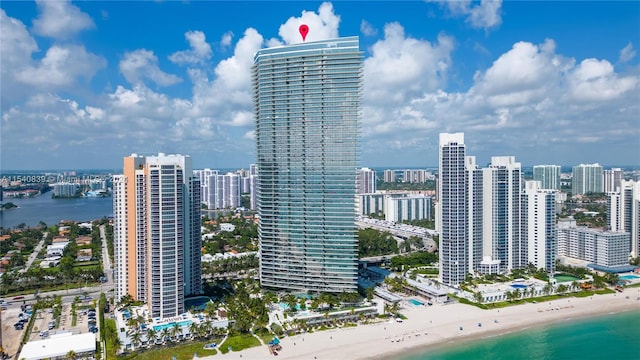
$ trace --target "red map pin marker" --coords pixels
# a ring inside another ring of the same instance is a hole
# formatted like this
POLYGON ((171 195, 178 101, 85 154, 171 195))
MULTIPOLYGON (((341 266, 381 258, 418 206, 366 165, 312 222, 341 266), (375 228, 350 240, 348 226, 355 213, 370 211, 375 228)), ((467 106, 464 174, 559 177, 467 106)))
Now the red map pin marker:
POLYGON ((309 27, 305 24, 301 24, 299 28, 299 31, 302 37, 302 38, 304 42, 309 31, 309 27))

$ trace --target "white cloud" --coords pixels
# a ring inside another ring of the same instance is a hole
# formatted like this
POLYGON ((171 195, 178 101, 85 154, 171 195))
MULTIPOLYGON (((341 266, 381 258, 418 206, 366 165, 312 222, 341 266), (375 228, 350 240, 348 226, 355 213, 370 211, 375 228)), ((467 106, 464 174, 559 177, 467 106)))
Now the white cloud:
POLYGON ((361 22, 360 26, 360 30, 363 35, 368 36, 373 36, 377 35, 378 32, 376 28, 374 28, 372 24, 363 19, 361 22))
POLYGON ((636 53, 631 42, 629 42, 620 52, 619 60, 621 63, 625 63, 631 60, 635 57, 636 53))
POLYGON ((153 52, 145 49, 140 49, 126 53, 123 59, 120 61, 119 66, 120 71, 127 81, 133 85, 141 83, 146 79, 150 80, 161 86, 167 86, 172 85, 181 81, 179 77, 175 75, 166 73, 159 68, 158 59, 153 52))
POLYGON ((106 61, 102 58, 87 52, 83 46, 73 45, 54 45, 47 50, 45 57, 41 59, 40 63, 35 66, 28 66, 16 72, 16 79, 21 82, 35 87, 48 89, 68 87, 76 83, 77 79, 82 78, 86 81, 90 80, 94 75, 97 70, 106 66, 106 61))
POLYGON ((505 106, 526 103, 539 100, 548 95, 549 88, 557 86, 556 82, 561 81, 561 74, 572 62, 555 55, 555 43, 551 40, 547 40, 540 46, 527 42, 519 42, 513 45, 512 49, 498 58, 489 69, 484 72, 478 72, 475 76, 475 84, 469 93, 487 96, 490 103, 497 106, 505 106))
POLYGON ((185 37, 190 45, 190 50, 179 51, 174 53, 169 56, 169 60, 177 64, 191 64, 204 63, 212 57, 213 53, 211 47, 206 41, 205 34, 201 31, 190 31, 185 33, 185 37))
POLYGON ((385 37, 374 44, 370 50, 371 56, 364 61, 364 72, 365 102, 371 104, 386 104, 406 101, 410 96, 423 93, 445 85, 447 72, 451 64, 450 54, 453 49, 453 39, 445 35, 439 35, 437 43, 433 44, 428 41, 406 37, 402 26, 398 23, 390 23, 385 26, 385 37))
POLYGON ((250 140, 255 141, 256 135, 256 134, 255 130, 253 130, 246 132, 243 136, 243 138, 250 140))
MULTIPOLYGON (((436 161, 438 132, 465 131, 469 154, 483 157, 480 161, 488 161, 491 155, 517 155, 520 161, 531 164, 550 157, 554 153, 562 154, 563 161, 596 161, 601 154, 594 145, 602 143, 631 144, 637 148, 640 131, 637 122, 640 106, 637 95, 640 82, 640 75, 636 72, 632 75, 622 75, 616 72, 612 64, 606 60, 586 59, 580 62, 557 53, 552 39, 538 45, 526 42, 517 42, 510 50, 498 57, 488 69, 476 72, 473 85, 467 91, 445 92, 440 86, 407 97, 393 106, 391 110, 366 101, 369 95, 365 92, 364 124, 364 142, 376 146, 363 146, 365 158, 383 158, 388 148, 403 150, 403 161, 412 161, 416 164, 432 164, 436 161), (420 160, 427 155, 430 160, 420 160)), ((626 157, 638 161, 637 154, 626 157)))
POLYGON ((95 24, 89 15, 83 12, 77 7, 65 0, 59 1, 36 0, 39 14, 38 18, 33 20, 33 29, 36 34, 59 39, 66 39, 72 37, 77 33, 86 29, 94 28, 95 24))
POLYGON ((604 101, 613 99, 618 97, 625 93, 637 88, 639 80, 637 76, 630 76, 622 77, 615 74, 613 67, 608 61, 604 60, 599 61, 596 59, 584 59, 572 72, 569 78, 571 93, 576 100, 587 101, 604 101))
POLYGON ((220 43, 222 47, 226 47, 230 46, 234 36, 233 32, 229 31, 225 33, 224 33, 221 38, 220 43))
POLYGON ((38 51, 38 46, 27 30, 24 24, 18 20, 7 16, 5 10, 0 8, 0 48, 2 55, 0 59, 2 65, 1 67, 3 71, 13 69, 17 66, 29 62, 33 53, 38 51))
POLYGON ((491 29, 500 25, 502 20, 501 17, 501 10, 502 0, 481 0, 479 4, 470 0, 447 1, 435 0, 444 6, 447 6, 453 16, 465 16, 466 20, 465 21, 475 28, 491 29))
POLYGON ((233 56, 220 62, 215 69, 215 73, 217 77, 217 81, 225 88, 229 90, 237 89, 250 90, 251 74, 250 70, 253 64, 253 57, 258 50, 262 47, 263 37, 254 28, 248 28, 245 32, 243 37, 238 42, 235 48, 233 56))
POLYGON ((317 13, 312 11, 303 11, 301 17, 290 17, 279 29, 279 34, 286 44, 292 44, 304 42, 299 32, 300 25, 305 24, 309 26, 309 31, 305 41, 308 42, 336 38, 338 37, 338 29, 340 21, 340 17, 334 13, 333 5, 329 2, 325 2, 320 5, 317 13))

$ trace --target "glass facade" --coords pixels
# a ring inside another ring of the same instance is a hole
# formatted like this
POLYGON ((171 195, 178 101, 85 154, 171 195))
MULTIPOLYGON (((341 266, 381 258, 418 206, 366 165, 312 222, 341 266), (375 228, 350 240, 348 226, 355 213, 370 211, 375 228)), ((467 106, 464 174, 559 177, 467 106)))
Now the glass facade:
POLYGON ((439 215, 441 227, 439 248, 440 256, 440 275, 443 283, 451 285, 457 285, 464 281, 468 271, 468 256, 466 195, 465 147, 463 133, 440 134, 439 174, 440 178, 439 190, 440 207, 441 211, 439 215))
POLYGON ((358 152, 358 137, 361 112, 362 76, 362 55, 357 37, 343 38, 284 46, 259 50, 254 59, 253 78, 258 167, 257 198, 259 216, 260 260, 260 276, 263 287, 320 292, 356 291, 357 287, 357 244, 354 206, 358 152))

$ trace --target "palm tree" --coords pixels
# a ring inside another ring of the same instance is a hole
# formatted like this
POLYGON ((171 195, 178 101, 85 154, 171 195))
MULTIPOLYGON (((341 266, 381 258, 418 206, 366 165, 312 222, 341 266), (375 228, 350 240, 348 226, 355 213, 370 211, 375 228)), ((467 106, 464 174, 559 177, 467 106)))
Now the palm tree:
POLYGON ((198 323, 194 322, 192 323, 191 323, 189 327, 189 331, 192 337, 199 337, 199 333, 198 335, 199 329, 200 327, 198 323))
POLYGON ((165 344, 168 337, 170 340, 171 334, 171 330, 168 328, 164 328, 161 330, 162 342, 165 344))
POLYGON ((209 337, 211 334, 213 330, 213 326, 211 321, 209 320, 207 320, 201 324, 202 329, 202 333, 203 333, 205 337, 209 337))
POLYGON ((118 336, 114 336, 111 340, 113 346, 117 355, 119 353, 122 344, 118 336))
POLYGON ((66 355, 66 359, 69 360, 73 360, 77 359, 77 355, 74 350, 70 350, 66 355))
POLYGON ((479 291, 474 293, 474 298, 477 303, 482 303, 483 297, 481 292, 479 291))
POLYGON ((577 281, 573 281, 571 284, 572 290, 574 291, 578 289, 579 287, 579 283, 577 281))
POLYGON ((150 344, 152 343, 155 344, 157 336, 157 331, 152 328, 150 328, 147 332, 147 339, 150 344))
POLYGON ((127 320, 127 324, 133 331, 137 330, 138 324, 139 326, 138 318, 134 316, 132 316, 127 320))
POLYGON ((182 333, 181 331, 181 327, 176 323, 175 322, 171 329, 171 334, 174 338, 176 342, 178 339, 178 335, 182 333))
POLYGON ((217 306, 214 302, 210 301, 208 302, 207 302, 205 306, 204 313, 207 317, 212 318, 213 318, 216 316, 217 312, 217 306))
POLYGON ((136 349, 140 346, 141 342, 141 334, 138 332, 136 331, 131 334, 131 340, 132 344, 134 347, 134 349, 136 349))

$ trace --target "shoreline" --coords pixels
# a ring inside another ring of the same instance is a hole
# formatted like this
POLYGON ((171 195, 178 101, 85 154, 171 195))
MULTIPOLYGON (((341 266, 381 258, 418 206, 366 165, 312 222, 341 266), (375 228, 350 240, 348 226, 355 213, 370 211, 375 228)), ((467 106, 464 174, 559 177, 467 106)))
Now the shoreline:
POLYGON ((267 347, 263 346, 202 358, 257 359, 313 359, 323 360, 354 359, 367 360, 398 359, 421 353, 430 348, 439 350, 458 342, 470 342, 504 335, 569 320, 578 320, 630 311, 640 311, 640 288, 631 288, 622 293, 599 295, 581 298, 566 298, 545 302, 520 304, 498 309, 485 310, 469 305, 460 304, 436 305, 429 307, 416 307, 407 305, 400 311, 408 318, 401 323, 388 320, 380 323, 301 334, 280 339, 282 348, 277 357, 270 355, 267 347))

